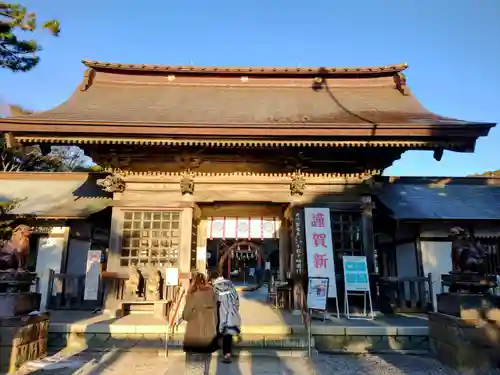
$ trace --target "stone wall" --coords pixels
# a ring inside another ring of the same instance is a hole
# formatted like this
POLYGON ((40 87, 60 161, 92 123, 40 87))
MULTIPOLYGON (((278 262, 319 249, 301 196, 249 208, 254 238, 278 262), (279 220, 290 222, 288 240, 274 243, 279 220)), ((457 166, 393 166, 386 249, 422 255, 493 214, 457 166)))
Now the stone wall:
POLYGON ((415 354, 424 354, 428 352, 429 348, 428 335, 395 335, 314 335, 315 345, 316 349, 321 352, 346 353, 380 353, 397 351, 415 354))
POLYGON ((431 313, 429 316, 429 341, 431 353, 439 359, 443 363, 460 371, 467 371, 471 374, 477 371, 494 368, 500 368, 500 320, 493 320, 477 318, 464 319, 439 313, 431 313))

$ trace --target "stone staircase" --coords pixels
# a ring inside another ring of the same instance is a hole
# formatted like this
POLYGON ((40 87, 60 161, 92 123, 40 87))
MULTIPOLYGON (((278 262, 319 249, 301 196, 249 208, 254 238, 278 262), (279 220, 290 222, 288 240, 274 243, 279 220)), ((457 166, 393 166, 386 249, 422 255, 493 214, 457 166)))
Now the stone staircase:
MULTIPOLYGON (((70 332, 50 332, 48 341, 49 351, 54 352, 61 350, 97 352, 107 351, 113 349, 121 351, 148 352, 157 352, 160 356, 165 354, 165 332, 151 332, 147 333, 145 329, 141 330, 136 326, 134 332, 92 332, 88 329, 84 332, 78 332, 74 330, 70 332)), ((254 332, 243 334, 241 341, 234 346, 234 354, 238 356, 267 356, 282 357, 305 356, 308 351, 308 340, 306 334, 276 333, 254 332)), ((183 333, 177 333, 167 341, 168 355, 183 355, 182 347, 183 333)))

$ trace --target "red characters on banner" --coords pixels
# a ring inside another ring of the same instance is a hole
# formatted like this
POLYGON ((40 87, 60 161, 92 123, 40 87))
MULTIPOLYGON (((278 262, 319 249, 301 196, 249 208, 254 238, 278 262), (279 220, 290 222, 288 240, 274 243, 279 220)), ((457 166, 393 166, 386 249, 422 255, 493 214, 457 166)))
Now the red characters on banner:
POLYGON ((326 248, 327 248, 326 241, 326 234, 322 233, 313 233, 313 235, 312 235, 314 247, 318 247, 320 246, 326 248))
POLYGON ((326 254, 322 253, 316 253, 313 255, 314 263, 314 268, 318 269, 321 268, 327 269, 327 265, 326 262, 328 258, 327 258, 326 254))
POLYGON ((325 226, 325 218, 323 213, 314 213, 312 214, 311 227, 316 228, 324 228, 325 226))

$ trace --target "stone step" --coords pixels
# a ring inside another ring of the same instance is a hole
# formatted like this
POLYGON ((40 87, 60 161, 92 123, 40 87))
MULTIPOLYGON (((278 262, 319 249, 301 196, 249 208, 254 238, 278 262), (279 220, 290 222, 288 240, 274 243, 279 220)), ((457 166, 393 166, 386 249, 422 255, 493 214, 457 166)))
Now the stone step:
MULTIPOLYGON (((283 349, 261 348, 256 347, 250 348, 248 347, 244 348, 238 347, 233 348, 233 356, 241 358, 257 357, 280 358, 290 357, 301 358, 308 356, 308 349, 283 349)), ((166 355, 167 357, 184 356, 185 354, 182 349, 178 348, 168 350, 166 355)), ((223 354, 218 351, 212 354, 212 358, 221 358, 223 354)), ((310 351, 312 356, 318 355, 318 351, 314 348, 310 351)), ((158 353, 159 356, 165 356, 165 350, 159 350, 158 353)))
MULTIPOLYGON (((303 349, 308 347, 308 338, 304 335, 256 335, 258 334, 246 335, 243 334, 240 341, 234 346, 244 348, 264 348, 287 349, 303 349)), ((169 340, 169 345, 172 347, 182 347, 182 336, 175 336, 169 340)), ((314 338, 312 338, 312 344, 314 347, 314 338)))
MULTIPOLYGON (((54 349, 62 349, 66 347, 83 350, 98 351, 115 348, 122 350, 147 351, 162 350, 165 346, 165 334, 124 334, 120 335, 116 334, 94 333, 49 333, 48 347, 54 349)), ((234 347, 247 350, 259 349, 286 350, 307 350, 308 346, 308 339, 306 335, 281 335, 243 334, 240 341, 234 347)), ((171 349, 182 349, 183 335, 177 334, 169 339, 168 346, 171 349)), ((312 344, 314 348, 314 338, 312 344)))

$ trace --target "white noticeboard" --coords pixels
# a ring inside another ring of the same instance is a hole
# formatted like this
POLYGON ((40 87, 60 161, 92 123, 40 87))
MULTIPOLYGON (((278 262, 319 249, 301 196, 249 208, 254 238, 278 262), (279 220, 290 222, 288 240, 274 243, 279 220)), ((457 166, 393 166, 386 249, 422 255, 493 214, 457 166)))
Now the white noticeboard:
POLYGON ((351 296, 362 295, 364 298, 364 316, 368 318, 367 305, 369 302, 370 313, 369 318, 373 319, 374 317, 368 270, 366 256, 343 256, 343 263, 345 290, 345 310, 348 319, 356 319, 350 315, 349 301, 348 297, 351 296))
POLYGON ((328 298, 337 298, 337 289, 335 275, 335 270, 332 237, 332 233, 330 221, 330 212, 329 208, 306 207, 304 210, 305 222, 306 251, 307 255, 308 276, 311 277, 329 278, 328 293, 328 298))
POLYGON ((329 279, 327 278, 312 277, 308 279, 308 284, 307 305, 310 310, 314 310, 325 311, 327 307, 327 294, 329 279))
POLYGON ((84 300, 97 300, 98 298, 100 277, 100 270, 101 250, 89 250, 87 256, 86 270, 85 281, 84 296, 84 300))
POLYGON ((179 283, 179 269, 177 268, 166 268, 165 283, 166 286, 177 286, 179 283))

